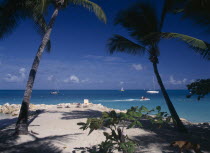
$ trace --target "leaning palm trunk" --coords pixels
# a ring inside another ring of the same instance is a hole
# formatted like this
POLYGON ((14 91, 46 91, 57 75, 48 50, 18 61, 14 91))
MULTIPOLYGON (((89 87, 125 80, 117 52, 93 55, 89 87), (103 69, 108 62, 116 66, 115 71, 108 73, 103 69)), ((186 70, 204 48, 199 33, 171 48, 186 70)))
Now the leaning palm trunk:
POLYGON ((24 135, 28 133, 28 117, 29 105, 31 97, 32 90, 38 68, 41 58, 47 43, 49 40, 53 25, 58 14, 60 7, 57 7, 54 12, 48 25, 45 35, 44 35, 40 46, 38 50, 35 58, 33 62, 32 67, 30 71, 29 76, 27 83, 25 93, 24 91, 24 96, 21 107, 17 123, 16 124, 16 134, 20 135, 24 135))
POLYGON ((155 72, 156 77, 162 92, 164 97, 169 110, 173 119, 174 125, 176 125, 179 131, 182 132, 187 132, 187 130, 180 119, 171 101, 165 88, 162 81, 158 71, 157 64, 156 62, 153 62, 154 74, 155 72))

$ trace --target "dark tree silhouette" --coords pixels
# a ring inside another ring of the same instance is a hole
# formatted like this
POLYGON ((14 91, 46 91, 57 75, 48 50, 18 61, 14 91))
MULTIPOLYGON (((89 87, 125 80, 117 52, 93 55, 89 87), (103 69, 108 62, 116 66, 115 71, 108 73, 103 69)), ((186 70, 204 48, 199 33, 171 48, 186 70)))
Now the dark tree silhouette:
POLYGON ((43 21, 44 20, 43 16, 45 12, 46 13, 50 6, 54 6, 54 11, 50 20, 49 23, 44 30, 44 34, 40 45, 37 52, 30 71, 25 91, 20 111, 17 123, 16 124, 16 134, 27 134, 28 132, 28 117, 29 105, 32 91, 37 71, 40 63, 41 57, 47 44, 49 41, 51 32, 57 16, 59 11, 62 9, 68 8, 66 7, 71 4, 80 5, 86 8, 90 11, 93 11, 98 18, 105 22, 106 22, 106 17, 101 7, 94 3, 88 0, 38 0, 34 2, 34 0, 8 0, 1 5, 0 13, 0 17, 4 19, 4 20, 8 22, 1 22, 0 27, 0 35, 8 34, 16 25, 21 19, 29 15, 32 16, 35 21, 43 21), (8 11, 6 10, 10 10, 9 15, 10 13, 10 18, 8 19, 3 16, 7 16, 8 11), (11 25, 10 26, 9 29, 7 24, 11 25), (1 10, 5 10, 3 11, 1 13, 1 10), (23 6, 24 7, 19 7, 19 6, 23 6), (40 20, 40 16, 42 17, 40 20))

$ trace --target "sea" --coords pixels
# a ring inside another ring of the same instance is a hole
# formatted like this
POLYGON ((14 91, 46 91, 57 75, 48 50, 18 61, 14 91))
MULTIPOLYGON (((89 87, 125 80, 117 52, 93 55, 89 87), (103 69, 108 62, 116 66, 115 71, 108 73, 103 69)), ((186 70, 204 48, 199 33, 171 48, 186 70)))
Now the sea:
MULTIPOLYGON (((49 93, 53 90, 33 90, 31 99, 31 103, 36 104, 46 104, 51 105, 49 104, 68 103, 83 103, 84 99, 89 99, 89 101, 95 104, 101 104, 105 106, 110 108, 124 110, 129 108, 133 106, 145 106, 150 109, 154 108, 157 106, 161 106, 162 110, 168 112, 168 107, 167 109, 166 103, 161 92, 158 94, 149 94, 144 90, 126 90, 122 92, 118 90, 60 90, 58 95, 52 95, 49 93), (149 98, 151 100, 145 101, 139 101, 142 96, 149 98)), ((167 90, 169 95, 179 116, 188 120, 189 121, 197 123, 200 122, 210 122, 210 94, 203 98, 198 102, 196 95, 190 98, 186 98, 190 91, 184 90, 167 90)), ((23 98, 24 90, 0 90, 0 105, 7 103, 14 104, 21 104, 22 98, 23 98)), ((2 113, 0 116, 4 116, 2 113)))

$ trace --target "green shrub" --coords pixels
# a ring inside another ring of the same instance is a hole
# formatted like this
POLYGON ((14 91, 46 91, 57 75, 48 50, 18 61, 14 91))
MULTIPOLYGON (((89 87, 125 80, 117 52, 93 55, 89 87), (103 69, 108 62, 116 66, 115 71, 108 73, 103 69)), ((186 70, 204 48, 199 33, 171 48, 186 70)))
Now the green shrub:
POLYGON ((123 153, 134 153, 137 143, 129 138, 125 133, 125 128, 127 129, 135 127, 142 127, 142 123, 141 123, 140 119, 147 119, 151 121, 151 123, 158 125, 158 127, 160 127, 165 123, 171 122, 170 121, 171 117, 169 116, 167 112, 161 112, 161 108, 162 107, 158 106, 154 109, 150 110, 143 106, 141 107, 132 107, 128 109, 126 113, 121 112, 117 113, 113 110, 109 112, 103 112, 101 117, 99 118, 88 118, 86 122, 87 123, 81 122, 77 124, 81 126, 80 129, 85 130, 90 129, 89 134, 90 134, 95 130, 97 130, 103 128, 108 128, 112 131, 110 133, 104 132, 103 133, 106 138, 107 139, 100 144, 99 144, 97 149, 91 150, 92 153, 109 153, 113 152, 113 150, 123 151, 123 153), (149 115, 154 114, 151 116, 149 115))

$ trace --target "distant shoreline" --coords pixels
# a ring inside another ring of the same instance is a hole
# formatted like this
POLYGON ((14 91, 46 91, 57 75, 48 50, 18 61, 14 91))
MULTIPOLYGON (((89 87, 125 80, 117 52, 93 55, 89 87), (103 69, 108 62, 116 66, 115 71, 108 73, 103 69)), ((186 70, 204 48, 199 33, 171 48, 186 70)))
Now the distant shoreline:
MULTIPOLYGON (((90 105, 86 105, 82 103, 60 103, 56 105, 54 104, 30 104, 30 112, 35 112, 37 110, 47 110, 53 108, 59 107, 60 106, 62 108, 59 108, 60 110, 68 108, 72 108, 72 105, 75 108, 82 108, 82 107, 86 108, 86 106, 91 108, 92 107, 93 107, 99 111, 108 111, 115 110, 117 112, 126 112, 126 110, 115 109, 113 108, 109 108, 100 104, 94 104, 90 103, 90 105), (79 106, 81 107, 76 107, 79 106)), ((5 103, 4 105, 0 105, 0 119, 2 119, 1 116, 4 116, 6 118, 7 115, 8 117, 9 118, 18 116, 20 107, 22 105, 18 104, 13 104, 5 103), (9 108, 6 111, 6 113, 2 111, 3 106, 5 106, 5 108, 9 108)), ((206 124, 204 123, 210 124, 210 122, 193 122, 189 121, 186 119, 181 117, 180 119, 185 123, 188 124, 195 124, 193 125, 202 124, 206 124)))

